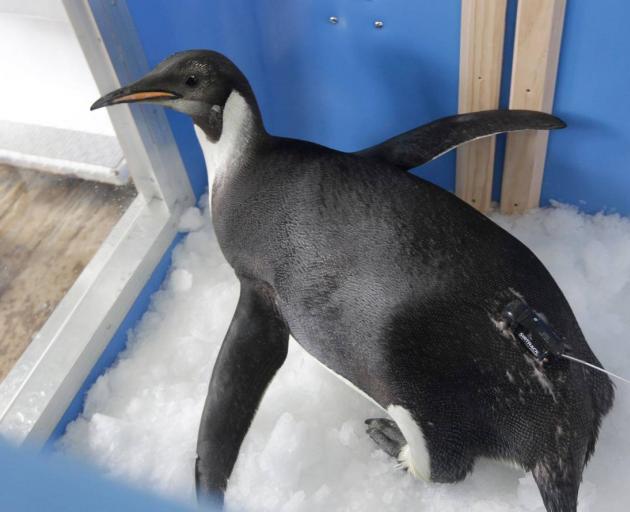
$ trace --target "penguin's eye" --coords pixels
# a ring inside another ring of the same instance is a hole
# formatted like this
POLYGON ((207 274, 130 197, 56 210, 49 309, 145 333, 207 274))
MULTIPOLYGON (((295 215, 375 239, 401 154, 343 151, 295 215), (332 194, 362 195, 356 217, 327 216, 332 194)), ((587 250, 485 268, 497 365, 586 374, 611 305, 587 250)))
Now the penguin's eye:
POLYGON ((194 75, 190 75, 186 78, 185 83, 186 85, 190 87, 193 87, 197 85, 198 81, 197 77, 194 75))

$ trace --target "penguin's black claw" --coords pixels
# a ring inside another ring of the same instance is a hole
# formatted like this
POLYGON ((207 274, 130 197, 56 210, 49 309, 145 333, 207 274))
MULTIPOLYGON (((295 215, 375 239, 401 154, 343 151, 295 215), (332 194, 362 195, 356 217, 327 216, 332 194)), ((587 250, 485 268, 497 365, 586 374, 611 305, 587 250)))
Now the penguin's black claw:
POLYGON ((406 443, 406 440, 394 421, 383 418, 371 418, 364 421, 368 426, 366 432, 372 439, 384 452, 393 457, 397 458, 401 450, 406 443))

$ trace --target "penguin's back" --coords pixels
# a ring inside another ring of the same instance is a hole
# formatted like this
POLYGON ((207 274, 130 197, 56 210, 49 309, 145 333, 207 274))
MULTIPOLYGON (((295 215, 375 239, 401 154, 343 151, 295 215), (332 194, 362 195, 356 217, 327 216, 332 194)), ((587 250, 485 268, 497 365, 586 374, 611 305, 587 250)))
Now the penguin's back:
POLYGON ((500 314, 506 304, 518 297, 544 316, 563 337, 572 355, 598 365, 564 296, 546 268, 526 246, 483 215, 453 195, 421 179, 381 164, 307 143, 282 140, 252 161, 247 183, 236 178, 234 190, 218 201, 232 210, 215 224, 224 252, 237 271, 265 280, 275 288, 280 309, 297 341, 324 364, 366 392, 383 406, 403 400, 425 411, 427 418, 450 411, 484 443, 508 431, 529 433, 549 423, 553 415, 584 424, 583 435, 592 435, 592 426, 613 400, 609 379, 563 361, 544 373, 511 335, 500 326, 500 314), (526 416, 531 424, 523 429, 526 416))

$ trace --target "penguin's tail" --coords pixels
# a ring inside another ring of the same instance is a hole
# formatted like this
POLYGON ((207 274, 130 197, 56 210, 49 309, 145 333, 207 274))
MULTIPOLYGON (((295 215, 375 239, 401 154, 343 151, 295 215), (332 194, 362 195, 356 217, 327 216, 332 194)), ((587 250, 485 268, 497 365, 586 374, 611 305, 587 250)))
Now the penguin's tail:
POLYGON ((588 462, 594 451, 596 442, 597 441, 603 417, 609 412, 613 405, 615 394, 615 386, 609 377, 601 373, 593 376, 593 385, 592 390, 595 413, 595 419, 585 456, 585 464, 588 462))
POLYGON ((597 441, 603 417, 611 410, 615 396, 615 386, 610 376, 621 380, 630 384, 628 380, 613 373, 603 369, 597 358, 593 355, 593 364, 566 354, 561 356, 571 361, 571 364, 579 364, 587 367, 590 380, 590 384, 593 412, 593 423, 591 427, 590 437, 585 455, 584 465, 587 464, 594 451, 596 442, 597 441))
POLYGON ((502 133, 526 130, 548 130, 565 128, 566 124, 559 118, 543 112, 524 110, 487 110, 442 118, 389 139, 382 143, 355 153, 360 156, 390 164, 405 170, 419 166, 436 158, 462 144, 477 139, 502 133))

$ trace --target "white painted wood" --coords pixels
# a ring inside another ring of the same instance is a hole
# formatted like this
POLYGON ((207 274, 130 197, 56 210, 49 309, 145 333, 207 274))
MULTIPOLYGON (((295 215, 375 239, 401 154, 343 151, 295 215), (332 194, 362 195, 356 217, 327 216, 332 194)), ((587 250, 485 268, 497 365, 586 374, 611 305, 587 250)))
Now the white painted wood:
MULTIPOLYGON (((148 199, 157 198, 164 201, 170 210, 177 204, 193 204, 193 192, 171 130, 162 107, 146 104, 141 105, 121 105, 107 109, 127 161, 130 174, 138 191, 148 199)), ((113 3, 108 0, 96 0, 92 2, 93 11, 88 0, 64 0, 65 7, 100 92, 104 94, 121 86, 121 82, 126 83, 137 80, 149 70, 148 64, 124 1, 113 3), (107 33, 101 34, 98 25, 107 26, 107 33), (112 46, 112 53, 108 52, 106 44, 112 46)))
MULTIPOLYGON (((183 209, 194 203, 194 194, 163 110, 153 106, 121 106, 110 110, 110 115, 139 195, 118 223, 38 334, 0 386, 0 432, 20 443, 25 442, 41 447, 47 440, 161 259, 177 233, 177 223, 183 209)), ((147 63, 124 0, 113 2, 103 0, 64 0, 64 4, 100 91, 104 93, 139 77, 147 71, 147 63), (107 34, 100 34, 98 24, 108 27, 107 34), (106 47, 111 48, 112 61, 106 47)))

